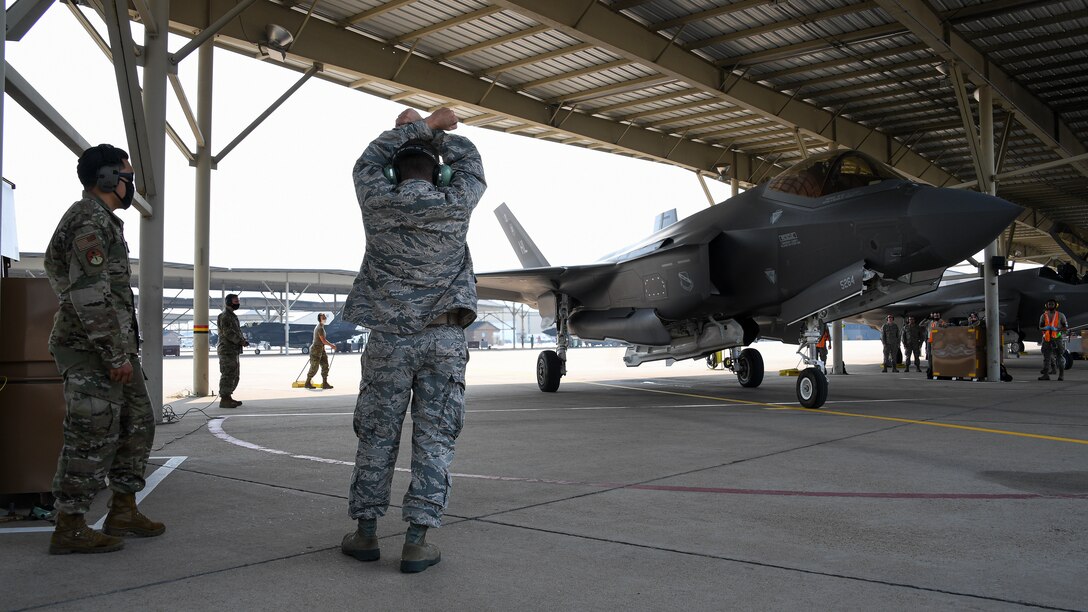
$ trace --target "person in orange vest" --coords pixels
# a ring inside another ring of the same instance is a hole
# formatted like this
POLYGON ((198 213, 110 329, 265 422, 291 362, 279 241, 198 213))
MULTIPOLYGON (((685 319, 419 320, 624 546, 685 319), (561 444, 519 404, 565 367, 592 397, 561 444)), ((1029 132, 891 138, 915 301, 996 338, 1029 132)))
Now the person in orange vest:
POLYGON ((828 350, 831 345, 831 341, 828 327, 825 325, 822 333, 816 344, 818 358, 822 361, 826 363, 828 355, 828 350))
POLYGON ((1058 304, 1055 299, 1050 299, 1045 304, 1045 310, 1039 321, 1039 327, 1042 332, 1042 341, 1041 345, 1043 357, 1043 368, 1039 380, 1050 380, 1049 373, 1056 363, 1059 382, 1064 380, 1064 370, 1065 362, 1062 336, 1068 329, 1068 323, 1065 315, 1057 310, 1058 304))

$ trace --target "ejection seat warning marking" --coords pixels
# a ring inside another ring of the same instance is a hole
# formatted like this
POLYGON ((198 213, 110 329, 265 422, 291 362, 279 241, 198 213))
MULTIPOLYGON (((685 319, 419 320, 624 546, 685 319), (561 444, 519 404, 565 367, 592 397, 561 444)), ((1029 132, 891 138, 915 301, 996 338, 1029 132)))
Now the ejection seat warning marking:
POLYGON ((790 232, 779 235, 780 243, 781 248, 796 246, 800 244, 799 238, 796 232, 790 232))
MULTIPOLYGON (((137 504, 141 503, 171 472, 187 459, 187 456, 173 456, 171 457, 151 457, 150 460, 155 461, 166 459, 166 463, 159 467, 146 479, 144 489, 136 494, 137 504)), ((54 526, 14 528, 0 528, 0 534, 13 533, 50 533, 54 531, 54 526)), ((101 530, 106 516, 102 516, 97 522, 90 526, 94 529, 101 530)))

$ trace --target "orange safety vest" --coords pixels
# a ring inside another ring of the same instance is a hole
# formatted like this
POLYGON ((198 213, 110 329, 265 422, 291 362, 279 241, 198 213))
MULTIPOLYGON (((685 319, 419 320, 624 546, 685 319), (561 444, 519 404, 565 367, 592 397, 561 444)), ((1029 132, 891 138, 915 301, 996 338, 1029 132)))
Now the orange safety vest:
MULTIPOLYGON (((1043 315, 1046 326, 1058 328, 1061 314, 1056 310, 1049 320, 1045 311, 1043 315)), ((1043 330, 1043 338, 1044 342, 1048 342, 1053 339, 1060 337, 1060 331, 1043 330)))
POLYGON ((932 343, 934 338, 934 334, 940 327, 939 321, 931 321, 929 325, 929 329, 928 340, 932 343))
POLYGON ((827 342, 830 340, 828 331, 825 329, 823 332, 816 345, 817 348, 826 348, 827 342))

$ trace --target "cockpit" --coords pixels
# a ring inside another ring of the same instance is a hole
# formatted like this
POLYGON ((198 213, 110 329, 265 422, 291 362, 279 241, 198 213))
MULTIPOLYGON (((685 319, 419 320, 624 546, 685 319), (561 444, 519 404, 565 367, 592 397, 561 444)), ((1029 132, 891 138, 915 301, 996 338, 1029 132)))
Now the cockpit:
POLYGON ((768 183, 767 189, 799 196, 817 198, 844 191, 876 184, 884 180, 901 179, 892 169, 869 156, 857 151, 833 151, 811 156, 779 174, 768 183))

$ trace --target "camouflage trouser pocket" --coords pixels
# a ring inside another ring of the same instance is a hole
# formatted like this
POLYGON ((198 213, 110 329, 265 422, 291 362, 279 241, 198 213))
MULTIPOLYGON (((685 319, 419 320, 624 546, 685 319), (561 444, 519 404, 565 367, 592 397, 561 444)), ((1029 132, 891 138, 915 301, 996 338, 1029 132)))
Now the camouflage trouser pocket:
POLYGON ((120 406, 105 399, 66 389, 65 394, 68 406, 65 434, 65 444, 80 448, 97 447, 107 439, 118 435, 120 426, 119 411, 120 406))

